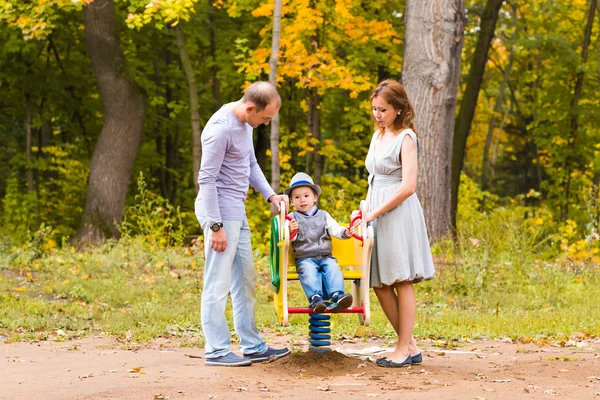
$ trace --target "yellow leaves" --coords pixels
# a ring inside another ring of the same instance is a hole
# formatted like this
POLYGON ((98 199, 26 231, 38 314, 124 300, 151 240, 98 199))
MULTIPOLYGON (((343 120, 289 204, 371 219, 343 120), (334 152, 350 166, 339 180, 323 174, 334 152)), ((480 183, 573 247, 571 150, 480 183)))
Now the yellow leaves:
POLYGON ((24 40, 38 39, 39 40, 44 39, 55 27, 54 21, 58 18, 58 11, 79 11, 84 3, 80 0, 34 0, 26 2, 22 0, 0 0, 0 21, 6 21, 8 25, 16 27, 20 29, 23 35, 24 40))
POLYGON ((19 287, 14 289, 17 291, 20 292, 25 292, 28 290, 24 287, 19 287))
POLYGON ((181 19, 189 22, 190 13, 195 13, 194 5, 198 0, 151 0, 145 5, 143 13, 130 13, 125 21, 130 29, 136 28, 138 29, 154 21, 156 24, 156 28, 161 29, 165 24, 169 24, 171 27, 175 27, 181 19))
POLYGON ((274 10, 274 3, 272 2, 264 2, 258 8, 252 11, 252 15, 255 17, 272 17, 274 10))
POLYGON ((55 240, 49 239, 50 240, 46 240, 43 246, 43 250, 48 251, 57 248, 57 243, 55 240))
MULTIPOLYGON (((376 43, 380 47, 391 50, 388 61, 392 70, 400 70, 401 58, 393 48, 402 42, 393 25, 387 21, 379 19, 369 19, 363 16, 364 12, 354 0, 337 0, 333 2, 319 2, 313 3, 303 0, 291 0, 283 4, 278 73, 278 81, 294 80, 299 88, 316 88, 321 95, 328 89, 338 89, 347 90, 351 98, 357 98, 360 93, 370 90, 375 85, 362 57, 362 48, 372 50, 371 43, 376 43), (327 24, 327 35, 315 37, 319 28, 327 24), (344 46, 346 55, 340 57, 340 46, 344 46)), ((245 72, 248 79, 252 80, 269 70, 268 62, 271 46, 271 38, 268 33, 271 28, 271 21, 263 29, 263 40, 257 49, 251 52, 250 57, 239 63, 239 72, 245 72)), ((251 12, 254 17, 272 18, 273 2, 263 3, 251 12)), ((227 7, 230 15, 237 15, 242 4, 233 1, 219 1, 217 5, 227 7)))
POLYGON ((559 136, 557 136, 552 139, 552 143, 558 146, 568 145, 568 141, 563 138, 559 136))
POLYGON ((543 225, 544 221, 543 219, 538 217, 534 220, 534 224, 537 226, 539 226, 543 225))

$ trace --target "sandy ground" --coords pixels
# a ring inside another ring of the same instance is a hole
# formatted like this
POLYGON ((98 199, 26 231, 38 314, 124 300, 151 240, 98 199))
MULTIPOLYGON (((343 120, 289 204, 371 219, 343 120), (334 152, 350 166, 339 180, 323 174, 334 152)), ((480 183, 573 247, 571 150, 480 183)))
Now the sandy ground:
POLYGON ((321 356, 307 352, 305 343, 289 343, 289 337, 265 334, 272 346, 292 346, 294 350, 290 356, 270 363, 234 368, 206 367, 202 357, 202 349, 173 347, 169 341, 162 340, 143 346, 125 345, 112 338, 93 337, 63 342, 17 343, 0 343, 0 399, 146 399, 362 399, 366 398, 397 399, 600 399, 600 340, 583 341, 573 348, 516 344, 499 341, 483 341, 469 342, 456 349, 441 349, 423 342, 424 360, 423 365, 402 369, 386 369, 347 353, 365 353, 381 348, 382 342, 335 343, 334 347, 346 354, 332 353, 321 356))

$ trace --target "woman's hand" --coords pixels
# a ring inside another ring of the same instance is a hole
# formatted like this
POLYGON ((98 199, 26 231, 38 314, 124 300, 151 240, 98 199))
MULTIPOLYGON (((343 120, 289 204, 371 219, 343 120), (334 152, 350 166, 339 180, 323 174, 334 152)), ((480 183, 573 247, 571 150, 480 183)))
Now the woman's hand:
POLYGON ((377 219, 377 217, 375 213, 373 212, 368 212, 367 214, 366 223, 372 222, 373 221, 377 219))

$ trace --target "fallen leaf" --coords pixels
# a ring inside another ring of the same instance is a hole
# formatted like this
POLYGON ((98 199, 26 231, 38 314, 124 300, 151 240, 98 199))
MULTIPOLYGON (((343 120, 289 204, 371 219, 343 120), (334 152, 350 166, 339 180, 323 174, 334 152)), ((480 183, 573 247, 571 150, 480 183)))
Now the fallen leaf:
POLYGON ((184 356, 191 358, 197 358, 201 359, 203 357, 201 356, 193 355, 185 353, 184 352, 184 356))
POLYGON ((480 354, 476 354, 476 357, 482 359, 484 359, 488 357, 480 354))
POLYGON ((569 370, 567 369, 560 369, 559 372, 564 372, 562 373, 569 372, 569 370))
POLYGON ((495 379, 497 380, 493 380, 492 382, 499 383, 504 383, 511 382, 511 379, 495 379))
POLYGON ((497 389, 487 388, 483 388, 484 391, 489 392, 495 392, 496 390, 497 389))
POLYGON ((478 396, 473 399, 477 400, 487 400, 487 398, 479 396, 478 396))
POLYGON ((346 376, 351 377, 359 377, 365 375, 365 372, 360 373, 354 374, 347 373, 346 376))
POLYGON ((528 385, 528 387, 524 389, 525 392, 530 393, 536 390, 538 390, 542 389, 541 387, 533 385, 528 385))
POLYGON ((154 394, 154 400, 168 400, 169 398, 168 396, 161 394, 154 394))
POLYGON ((443 352, 437 352, 436 354, 439 356, 443 356, 447 353, 443 352))
POLYGON ((249 390, 245 387, 236 387, 236 389, 235 390, 239 392, 242 392, 247 391, 249 390))
POLYGON ((268 389, 266 388, 259 388, 259 391, 268 392, 268 389))
POLYGON ((277 356, 274 354, 270 356, 264 361, 263 360, 263 364, 267 364, 275 361, 276 359, 277 361, 277 356))
POLYGON ((93 373, 89 373, 89 374, 78 376, 78 380, 81 380, 93 377, 93 373))
POLYGON ((590 376, 585 379, 596 380, 600 380, 600 377, 598 376, 590 376))

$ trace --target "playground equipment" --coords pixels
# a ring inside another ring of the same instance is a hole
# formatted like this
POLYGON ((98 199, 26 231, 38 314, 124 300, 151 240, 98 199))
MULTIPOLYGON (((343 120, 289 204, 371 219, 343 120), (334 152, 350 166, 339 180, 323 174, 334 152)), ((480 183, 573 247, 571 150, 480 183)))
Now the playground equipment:
MULTIPOLYGON (((292 307, 288 305, 288 281, 298 280, 298 274, 295 268, 295 262, 291 246, 289 229, 285 221, 292 219, 285 213, 285 206, 283 201, 280 206, 280 214, 272 218, 270 246, 270 261, 271 281, 274 293, 274 304, 281 324, 286 327, 289 322, 289 314, 310 314, 310 341, 314 350, 329 345, 329 324, 330 315, 324 314, 313 314, 311 309, 307 307, 292 307)), ((367 214, 366 203, 363 199, 360 204, 359 215, 352 219, 351 226, 357 219, 361 221, 358 233, 353 239, 343 240, 332 238, 333 249, 332 254, 337 260, 345 280, 353 280, 352 290, 353 300, 353 305, 342 312, 358 314, 359 322, 364 325, 370 325, 370 307, 369 296, 370 262, 374 236, 372 227, 367 227, 366 223, 362 216, 367 214)))

